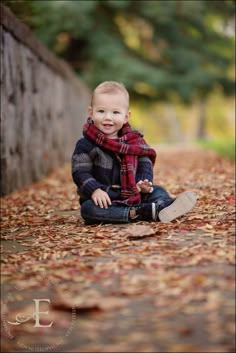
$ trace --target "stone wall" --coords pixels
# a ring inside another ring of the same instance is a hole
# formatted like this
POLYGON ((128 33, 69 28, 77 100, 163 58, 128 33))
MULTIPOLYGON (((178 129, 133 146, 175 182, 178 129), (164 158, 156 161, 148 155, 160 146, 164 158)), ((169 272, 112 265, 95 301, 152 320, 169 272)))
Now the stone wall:
POLYGON ((0 80, 1 86, 1 196, 5 195, 32 182, 36 181, 64 163, 70 160, 76 141, 81 135, 82 127, 87 115, 87 107, 89 103, 89 91, 80 81, 65 62, 57 58, 40 43, 32 34, 28 28, 17 19, 7 7, 1 6, 1 76, 0 80))

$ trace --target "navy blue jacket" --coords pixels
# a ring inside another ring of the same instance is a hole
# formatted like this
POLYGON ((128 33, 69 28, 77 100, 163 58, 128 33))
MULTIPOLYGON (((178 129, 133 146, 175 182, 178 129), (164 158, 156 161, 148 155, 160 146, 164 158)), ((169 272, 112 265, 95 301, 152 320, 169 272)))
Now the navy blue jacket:
MULTIPOLYGON (((80 203, 82 204, 85 200, 90 199, 93 192, 98 188, 100 188, 108 193, 111 200, 121 200, 120 190, 111 186, 114 185, 120 185, 120 162, 115 154, 96 145, 85 137, 82 137, 77 143, 72 158, 72 177, 74 182, 77 186, 77 191, 80 196, 80 203)), ((138 166, 136 171, 136 181, 147 179, 152 182, 153 180, 153 168, 151 160, 145 156, 138 157, 138 166)))

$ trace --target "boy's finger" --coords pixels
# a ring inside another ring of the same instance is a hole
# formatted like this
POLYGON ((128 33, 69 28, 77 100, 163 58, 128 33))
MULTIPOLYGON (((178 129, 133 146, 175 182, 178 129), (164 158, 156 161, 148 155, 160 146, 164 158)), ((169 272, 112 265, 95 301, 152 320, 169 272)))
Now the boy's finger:
POLYGON ((108 208, 108 201, 106 197, 104 200, 104 207, 107 208, 108 208))
POLYGON ((96 197, 94 197, 93 200, 93 201, 97 207, 98 203, 98 202, 96 197))
POLYGON ((107 206, 112 204, 110 199, 109 196, 106 198, 106 203, 107 207, 109 207, 107 206))
POLYGON ((110 200, 108 196, 109 195, 105 196, 105 198, 103 200, 103 204, 105 208, 108 208, 108 205, 110 200))
POLYGON ((103 208, 103 202, 100 198, 99 203, 100 208, 103 208))

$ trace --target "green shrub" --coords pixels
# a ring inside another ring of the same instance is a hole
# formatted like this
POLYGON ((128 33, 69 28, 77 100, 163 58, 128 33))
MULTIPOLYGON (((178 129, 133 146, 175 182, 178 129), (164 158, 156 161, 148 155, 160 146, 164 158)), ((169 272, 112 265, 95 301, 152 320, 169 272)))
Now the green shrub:
POLYGON ((198 144, 204 148, 213 150, 217 152, 218 154, 228 158, 235 161, 235 142, 236 141, 228 139, 230 140, 202 140, 198 141, 198 144))

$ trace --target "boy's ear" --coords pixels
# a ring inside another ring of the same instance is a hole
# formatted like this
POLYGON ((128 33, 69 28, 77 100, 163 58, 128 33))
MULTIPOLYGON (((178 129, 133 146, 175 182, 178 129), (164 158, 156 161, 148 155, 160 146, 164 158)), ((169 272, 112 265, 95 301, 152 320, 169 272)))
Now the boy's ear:
POLYGON ((88 108, 88 116, 91 117, 92 115, 92 107, 90 105, 88 108))
POLYGON ((131 115, 131 112, 129 110, 126 115, 126 121, 127 123, 131 115))

